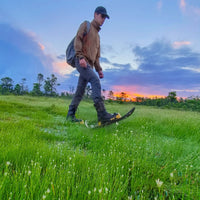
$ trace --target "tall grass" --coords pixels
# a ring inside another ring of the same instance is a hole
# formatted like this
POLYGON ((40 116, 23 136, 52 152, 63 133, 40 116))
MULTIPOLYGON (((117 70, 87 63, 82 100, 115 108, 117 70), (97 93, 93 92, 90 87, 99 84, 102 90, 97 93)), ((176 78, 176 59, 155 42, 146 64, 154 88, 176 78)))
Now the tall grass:
MULTIPOLYGON (((200 113, 158 109, 156 108, 137 106, 134 115, 118 124, 96 129, 89 129, 82 125, 70 123, 65 121, 69 101, 57 98, 33 97, 0 96, 0 199, 97 199, 200 199, 200 193, 199 189, 200 183, 200 130, 199 123, 200 113)), ((78 111, 78 117, 92 121, 97 118, 92 102, 82 102, 78 111)), ((130 104, 121 105, 113 103, 106 105, 107 111, 125 113, 134 105, 130 104)))

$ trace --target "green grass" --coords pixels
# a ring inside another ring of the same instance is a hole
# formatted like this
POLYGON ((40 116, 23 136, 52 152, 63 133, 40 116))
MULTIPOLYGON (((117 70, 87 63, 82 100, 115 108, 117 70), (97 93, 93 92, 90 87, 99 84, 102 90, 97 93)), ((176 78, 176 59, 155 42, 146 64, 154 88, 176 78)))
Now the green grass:
MULTIPOLYGON (((117 199, 190 199, 200 199, 200 193, 199 189, 200 183, 200 112, 179 111, 140 106, 136 106, 136 111, 130 118, 113 125, 97 129, 89 129, 82 125, 65 122, 69 100, 54 98, 19 96, 0 96, 0 199, 50 199, 73 199, 87 200, 104 199, 112 200, 117 199)), ((82 101, 76 116, 92 121, 96 120, 96 113, 92 102, 82 101)), ((107 111, 125 113, 134 105, 126 104, 106 103, 107 111)))

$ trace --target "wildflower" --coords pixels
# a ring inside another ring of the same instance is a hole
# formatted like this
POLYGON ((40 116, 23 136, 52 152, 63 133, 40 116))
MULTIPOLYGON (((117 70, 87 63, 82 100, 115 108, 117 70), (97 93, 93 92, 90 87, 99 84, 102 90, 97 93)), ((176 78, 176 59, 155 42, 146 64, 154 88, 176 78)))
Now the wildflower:
POLYGON ((48 188, 46 192, 46 193, 50 193, 50 189, 48 188))
POLYGON ((174 172, 170 173, 170 177, 173 178, 173 173, 174 172))
POLYGON ((6 172, 5 171, 4 176, 7 176, 9 174, 6 172))
POLYGON ((7 167, 8 166, 11 164, 8 160, 6 163, 7 167))
POLYGON ((160 188, 162 186, 163 182, 158 179, 157 178, 156 183, 158 188, 160 188))
POLYGON ((96 186, 94 189, 94 192, 96 192, 96 186))
POLYGON ((42 199, 46 199, 46 195, 44 195, 43 194, 42 199))
POLYGON ((31 171, 29 169, 28 174, 29 177, 31 175, 31 171))
POLYGON ((132 200, 132 196, 128 196, 128 200, 132 200))
POLYGON ((99 193, 103 192, 102 191, 102 189, 103 188, 99 189, 99 193))
POLYGON ((108 188, 106 186, 105 191, 107 194, 108 192, 108 188))
POLYGON ((91 193, 91 191, 88 191, 88 195, 92 194, 91 193))

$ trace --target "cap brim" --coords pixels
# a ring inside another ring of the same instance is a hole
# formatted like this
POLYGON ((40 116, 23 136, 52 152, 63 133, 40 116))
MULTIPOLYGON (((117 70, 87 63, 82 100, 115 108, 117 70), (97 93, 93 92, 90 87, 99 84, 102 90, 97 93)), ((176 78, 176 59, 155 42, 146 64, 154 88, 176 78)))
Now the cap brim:
POLYGON ((107 13, 103 14, 105 13, 101 13, 101 14, 106 16, 106 18, 110 19, 109 15, 107 13))

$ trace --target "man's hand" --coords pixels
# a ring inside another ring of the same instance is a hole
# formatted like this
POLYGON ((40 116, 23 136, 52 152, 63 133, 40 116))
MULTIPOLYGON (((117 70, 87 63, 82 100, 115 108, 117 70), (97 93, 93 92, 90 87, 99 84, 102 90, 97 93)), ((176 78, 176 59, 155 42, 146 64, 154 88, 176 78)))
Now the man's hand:
POLYGON ((98 74, 99 74, 99 78, 101 78, 101 80, 104 76, 103 72, 101 71, 99 71, 98 74))
POLYGON ((80 66, 84 68, 87 68, 87 63, 84 58, 81 58, 79 61, 80 66))

